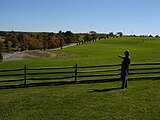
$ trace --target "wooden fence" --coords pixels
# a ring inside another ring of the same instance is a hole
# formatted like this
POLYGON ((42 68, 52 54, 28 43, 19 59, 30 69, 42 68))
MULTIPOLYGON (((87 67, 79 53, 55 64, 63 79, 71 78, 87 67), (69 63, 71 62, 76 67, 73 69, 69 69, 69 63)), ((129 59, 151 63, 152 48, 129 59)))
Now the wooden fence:
MULTIPOLYGON (((66 82, 73 83, 94 82, 115 81, 120 80, 120 76, 121 66, 120 64, 108 65, 87 66, 78 66, 77 64, 74 66, 54 67, 33 68, 30 68, 25 65, 24 68, 16 69, 11 69, 7 70, 7 69, 0 70, 0 87, 6 86, 10 86, 19 85, 24 87, 35 84, 40 84, 42 85, 52 83, 61 83, 66 82)), ((160 63, 144 63, 142 64, 131 64, 131 67, 129 75, 129 79, 154 79, 152 78, 160 79, 160 63)))

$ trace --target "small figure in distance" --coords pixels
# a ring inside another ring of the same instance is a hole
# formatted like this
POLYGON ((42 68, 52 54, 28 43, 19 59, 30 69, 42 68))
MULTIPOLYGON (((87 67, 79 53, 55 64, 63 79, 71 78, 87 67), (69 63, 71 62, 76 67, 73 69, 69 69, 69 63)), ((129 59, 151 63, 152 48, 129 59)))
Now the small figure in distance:
POLYGON ((0 52, 0 62, 2 62, 3 58, 2 54, 0 52))
POLYGON ((130 54, 129 50, 127 50, 124 52, 125 56, 118 55, 120 56, 117 57, 121 57, 119 58, 123 59, 121 66, 121 74, 122 84, 122 88, 121 86, 122 89, 127 88, 128 84, 128 77, 130 66, 130 54))

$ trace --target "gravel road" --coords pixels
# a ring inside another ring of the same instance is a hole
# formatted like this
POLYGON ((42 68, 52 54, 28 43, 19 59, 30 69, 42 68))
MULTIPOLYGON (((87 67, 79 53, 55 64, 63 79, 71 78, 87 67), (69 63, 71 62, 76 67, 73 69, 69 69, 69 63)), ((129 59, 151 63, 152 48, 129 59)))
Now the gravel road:
MULTIPOLYGON (((4 61, 15 60, 22 60, 27 59, 26 56, 33 57, 47 57, 52 56, 50 57, 54 57, 57 55, 55 53, 51 53, 38 50, 30 50, 26 52, 20 52, 6 53, 2 54, 3 58, 4 61)), ((74 43, 63 47, 63 49, 66 48, 77 45, 77 43, 74 43)), ((62 48, 60 47, 61 48, 50 49, 53 50, 58 50, 62 48)))

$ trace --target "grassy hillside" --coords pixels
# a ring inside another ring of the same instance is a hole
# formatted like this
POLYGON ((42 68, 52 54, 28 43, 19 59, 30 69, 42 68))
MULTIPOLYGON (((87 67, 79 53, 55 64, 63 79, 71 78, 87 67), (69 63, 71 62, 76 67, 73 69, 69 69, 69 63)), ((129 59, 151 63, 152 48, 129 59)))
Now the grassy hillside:
POLYGON ((92 65, 107 64, 111 64, 120 63, 121 61, 117 56, 120 54, 124 55, 123 54, 126 49, 130 50, 132 63, 149 62, 156 62, 160 61, 160 51, 159 53, 160 47, 159 49, 160 43, 160 38, 138 37, 123 37, 121 38, 117 38, 105 40, 97 41, 93 43, 89 43, 81 45, 71 47, 56 51, 50 50, 48 51, 55 53, 60 56, 62 56, 63 57, 41 59, 43 58, 30 60, 12 61, 5 61, 1 63, 0 64, 0 69, 7 68, 12 68, 23 67, 25 63, 28 66, 38 67, 36 66, 60 66, 73 65, 76 63, 79 65, 92 65))
POLYGON ((94 43, 91 43, 80 46, 76 46, 62 51, 69 53, 77 54, 81 57, 80 58, 86 59, 90 59, 92 61, 96 61, 96 62, 108 64, 113 63, 118 63, 119 61, 119 59, 117 59, 117 55, 119 54, 123 54, 126 49, 130 50, 131 54, 132 62, 149 62, 160 61, 160 52, 157 52, 160 50, 159 45, 160 47, 160 38, 152 38, 134 37, 121 37, 123 38, 110 39, 108 40, 98 41, 94 43))

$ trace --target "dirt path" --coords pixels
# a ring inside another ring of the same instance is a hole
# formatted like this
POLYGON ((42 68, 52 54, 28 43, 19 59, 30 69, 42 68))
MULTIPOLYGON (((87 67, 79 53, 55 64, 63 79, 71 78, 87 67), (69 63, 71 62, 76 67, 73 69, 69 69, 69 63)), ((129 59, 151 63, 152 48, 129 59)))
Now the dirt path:
MULTIPOLYGON (((47 52, 38 50, 30 50, 26 52, 18 52, 8 53, 2 54, 3 58, 4 61, 15 60, 23 60, 28 58, 26 57, 51 57, 49 56, 54 57, 58 56, 54 53, 47 52)), ((76 43, 74 43, 63 47, 63 49, 66 48, 71 47, 76 45, 76 43)), ((62 48, 60 46, 59 48, 51 49, 52 50, 58 50, 62 48)))
MULTIPOLYGON (((76 43, 72 43, 72 44, 64 46, 62 48, 66 48, 70 47, 75 46, 78 44, 76 43)), ((57 50, 61 49, 61 47, 53 49, 50 50, 57 50)))
POLYGON ((2 54, 3 56, 3 60, 6 60, 4 61, 9 60, 22 60, 24 58, 25 54, 24 52, 13 52, 15 53, 2 54))
POLYGON ((13 53, 3 54, 3 59, 4 61, 17 60, 27 60, 29 58, 34 58, 32 57, 37 58, 38 58, 53 57, 57 55, 55 53, 51 53, 43 51, 37 50, 29 50, 31 51, 21 52, 15 52, 13 53))

